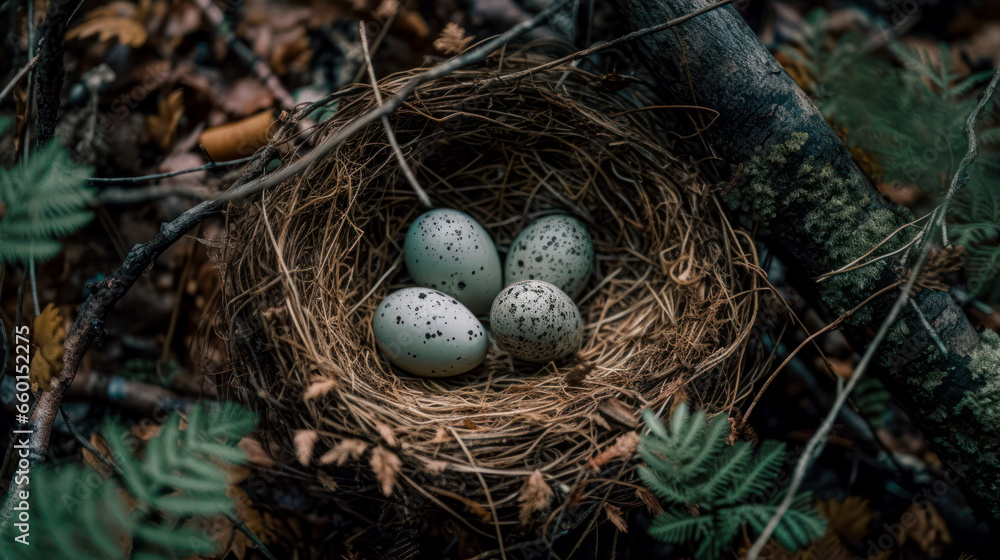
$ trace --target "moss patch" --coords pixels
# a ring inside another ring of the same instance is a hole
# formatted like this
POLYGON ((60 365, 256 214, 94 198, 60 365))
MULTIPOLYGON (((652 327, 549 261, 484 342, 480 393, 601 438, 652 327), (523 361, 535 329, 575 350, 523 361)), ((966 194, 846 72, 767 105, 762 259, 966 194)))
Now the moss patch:
POLYGON ((955 407, 954 411, 957 415, 967 408, 985 429, 994 432, 1000 431, 1000 335, 991 330, 987 329, 980 336, 982 344, 969 358, 968 366, 973 379, 981 383, 974 389, 969 391, 955 407))

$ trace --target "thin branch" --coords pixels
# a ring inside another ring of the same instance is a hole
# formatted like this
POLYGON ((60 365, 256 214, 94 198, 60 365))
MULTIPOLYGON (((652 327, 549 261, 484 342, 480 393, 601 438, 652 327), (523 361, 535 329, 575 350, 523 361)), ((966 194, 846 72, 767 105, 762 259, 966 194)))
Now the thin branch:
POLYGON ((0 93, 0 103, 11 92, 16 85, 35 65, 39 61, 39 56, 35 55, 28 64, 23 67, 16 73, 12 79, 4 88, 0 93))
MULTIPOLYGON (((796 466, 792 480, 781 503, 748 552, 746 560, 757 560, 762 550, 784 516, 790 508, 811 462, 819 447, 827 439, 836 418, 852 391, 863 376, 876 351, 909 299, 911 291, 929 254, 928 236, 924 236, 924 241, 917 259, 903 288, 873 339, 866 349, 844 389, 838 393, 834 403, 821 425, 810 439, 796 466)), ((1000 68, 998 66, 990 83, 980 95, 979 101, 967 119, 964 130, 968 145, 967 152, 961 161, 943 201, 934 214, 934 218, 925 226, 924 231, 930 231, 943 225, 948 203, 957 191, 964 187, 969 180, 968 168, 978 155, 978 143, 975 131, 976 120, 993 94, 1000 80, 1000 68)))
POLYGON ((223 162, 213 161, 198 167, 176 171, 164 173, 133 177, 91 178, 87 179, 87 183, 92 185, 103 184, 130 184, 156 180, 222 167, 226 167, 249 162, 258 157, 256 154, 242 158, 223 162))
MULTIPOLYGON (((393 131, 387 115, 382 115, 381 119, 388 141, 392 148, 401 170, 414 191, 421 204, 428 209, 433 208, 430 198, 420 184, 406 160, 393 131)), ((367 35, 362 26, 359 34, 366 65, 376 101, 380 108, 384 105, 375 74, 367 39, 367 35)))

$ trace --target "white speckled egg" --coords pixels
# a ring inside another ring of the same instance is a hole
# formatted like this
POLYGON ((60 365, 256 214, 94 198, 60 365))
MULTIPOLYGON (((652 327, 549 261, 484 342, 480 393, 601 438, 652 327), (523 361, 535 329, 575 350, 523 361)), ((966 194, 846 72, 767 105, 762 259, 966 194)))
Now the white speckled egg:
POLYGON ((488 338, 482 325, 474 314, 454 298, 441 292, 425 288, 406 288, 390 294, 377 307, 371 323, 376 343, 391 362, 410 373, 428 377, 445 377, 467 372, 480 364, 488 352, 488 338))
POLYGON ((494 301, 490 313, 490 328, 498 343, 516 357, 533 362, 545 362, 566 356, 578 350, 582 342, 582 319, 576 306, 566 293, 548 282, 532 280, 515 283, 503 289, 494 301))
POLYGON ((502 270, 499 256, 495 246, 487 231, 472 217, 460 211, 449 209, 436 209, 423 214, 411 224, 404 242, 404 256, 408 272, 417 284, 438 290, 454 297, 477 315, 486 315, 496 295, 502 287, 502 270))
POLYGON ((526 228, 517 236, 512 244, 506 260, 505 271, 506 286, 524 280, 541 280, 553 284, 575 300, 580 296, 589 278, 594 257, 594 248, 590 234, 580 221, 568 215, 554 215, 537 220, 526 228))

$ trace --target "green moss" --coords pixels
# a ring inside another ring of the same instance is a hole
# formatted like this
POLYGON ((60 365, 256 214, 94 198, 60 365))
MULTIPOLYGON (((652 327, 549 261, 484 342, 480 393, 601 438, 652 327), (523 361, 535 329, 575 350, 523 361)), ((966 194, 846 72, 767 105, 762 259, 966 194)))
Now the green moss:
MULTIPOLYGON (((805 210, 802 227, 814 244, 823 246, 816 255, 818 268, 836 270, 864 256, 881 242, 889 238, 903 221, 894 209, 868 210, 869 198, 855 194, 861 191, 830 165, 820 165, 814 155, 801 158, 793 174, 788 170, 793 155, 803 150, 808 140, 808 134, 796 132, 766 153, 759 149, 746 167, 749 184, 741 190, 741 199, 731 199, 731 207, 741 210, 741 220, 750 217, 758 221, 762 233, 768 234, 776 216, 805 210), (792 188, 781 188, 781 182, 786 182, 789 176, 796 177, 792 188)), ((855 307, 876 290, 893 260, 886 258, 834 276, 821 284, 821 296, 836 314, 841 314, 855 307)), ((894 250, 904 243, 907 233, 896 236, 879 248, 878 254, 894 250)), ((872 321, 871 310, 863 309, 847 320, 857 326, 872 321)))
POLYGON ((938 422, 942 422, 946 420, 948 416, 947 409, 943 406, 938 406, 929 416, 930 419, 938 422))
POLYGON ((1000 431, 1000 335, 986 328, 980 336, 982 345, 968 358, 968 365, 972 378, 981 383, 974 389, 970 390, 956 406, 954 411, 957 415, 967 408, 985 429, 991 431, 1000 431))
POLYGON ((947 371, 934 369, 921 376, 913 375, 907 378, 907 382, 913 385, 919 385, 923 390, 925 398, 931 398, 938 387, 941 386, 949 374, 947 371))

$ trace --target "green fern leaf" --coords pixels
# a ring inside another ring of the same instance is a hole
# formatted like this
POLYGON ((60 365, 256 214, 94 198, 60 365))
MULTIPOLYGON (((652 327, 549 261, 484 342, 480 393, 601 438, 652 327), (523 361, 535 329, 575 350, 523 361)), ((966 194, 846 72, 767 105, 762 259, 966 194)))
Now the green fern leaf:
POLYGON ((91 221, 93 214, 85 208, 93 196, 93 191, 85 185, 93 170, 88 167, 74 164, 65 150, 56 142, 52 142, 12 169, 0 169, 0 206, 3 210, 0 220, 0 263, 22 263, 31 260, 40 261, 50 258, 59 252, 61 244, 53 238, 62 237, 78 230, 91 221))
MULTIPOLYGON (((650 531, 651 536, 666 542, 689 543, 694 546, 696 560, 715 560, 746 524, 758 532, 773 515, 781 495, 770 497, 767 493, 785 460, 785 444, 778 442, 764 441, 756 453, 746 441, 726 446, 729 430, 728 418, 721 414, 707 422, 705 412, 691 412, 682 404, 671 417, 669 431, 649 410, 642 413, 650 432, 640 440, 639 454, 647 464, 639 467, 640 477, 655 494, 671 504, 655 519, 650 531), (696 506, 701 515, 693 515, 685 506, 696 506)), ((793 550, 806 545, 823 534, 824 522, 810 506, 808 493, 796 496, 793 509, 779 524, 774 537, 781 545, 793 550)))

